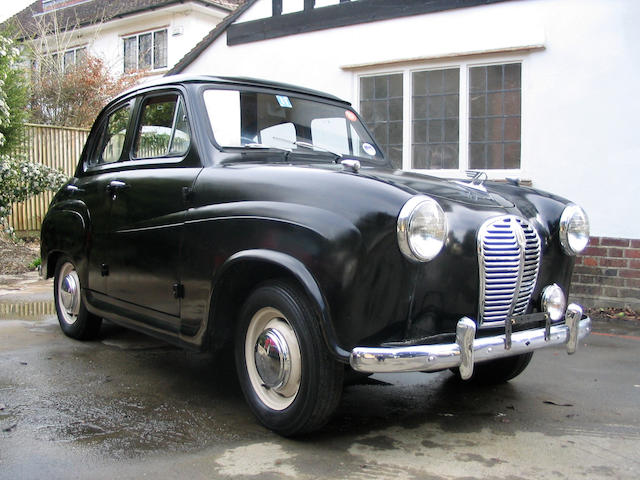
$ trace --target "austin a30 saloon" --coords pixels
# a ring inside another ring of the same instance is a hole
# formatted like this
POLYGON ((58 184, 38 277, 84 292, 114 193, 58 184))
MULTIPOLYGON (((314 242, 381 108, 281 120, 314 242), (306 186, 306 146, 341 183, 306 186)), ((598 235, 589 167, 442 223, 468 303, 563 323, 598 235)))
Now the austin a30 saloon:
POLYGON ((480 171, 473 179, 447 180, 393 169, 350 103, 317 91, 251 79, 179 76, 166 78, 122 94, 103 109, 91 131, 73 178, 57 193, 42 226, 42 273, 54 279, 54 297, 60 325, 66 335, 80 340, 96 336, 104 319, 194 350, 221 349, 221 361, 235 361, 241 388, 252 411, 264 425, 286 436, 319 429, 339 403, 345 372, 432 372, 450 369, 463 380, 504 383, 524 371, 536 349, 561 344, 572 354, 592 325, 578 304, 566 305, 575 256, 585 248, 590 233, 585 211, 565 199, 511 182, 488 182, 480 171))

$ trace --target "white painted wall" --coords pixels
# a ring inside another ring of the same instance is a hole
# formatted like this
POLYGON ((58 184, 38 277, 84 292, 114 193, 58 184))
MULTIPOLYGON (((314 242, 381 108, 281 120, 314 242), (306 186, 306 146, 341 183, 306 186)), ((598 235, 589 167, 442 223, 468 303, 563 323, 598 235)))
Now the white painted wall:
MULTIPOLYGON (((593 235, 632 238, 640 238, 640 217, 632 199, 640 190, 640 136, 636 125, 640 104, 637 84, 640 77, 640 30, 635 25, 640 18, 640 3, 636 0, 521 0, 320 31, 229 47, 224 34, 186 69, 185 73, 252 76, 297 84, 327 91, 357 104, 358 74, 385 69, 392 70, 407 66, 419 68, 455 63, 459 55, 480 62, 516 58, 522 60, 522 168, 513 173, 533 181, 534 186, 566 197, 583 206, 590 215, 593 235)), ((260 0, 239 20, 243 21, 270 15, 271 0, 260 0)))

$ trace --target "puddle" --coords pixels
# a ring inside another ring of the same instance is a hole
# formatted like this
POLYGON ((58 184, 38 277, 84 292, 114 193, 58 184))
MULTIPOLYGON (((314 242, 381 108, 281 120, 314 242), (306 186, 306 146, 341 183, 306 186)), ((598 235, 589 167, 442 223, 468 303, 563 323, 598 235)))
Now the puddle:
POLYGON ((44 320, 48 317, 56 314, 55 306, 53 301, 35 301, 33 302, 9 303, 0 303, 0 320, 31 320, 40 321, 44 320))

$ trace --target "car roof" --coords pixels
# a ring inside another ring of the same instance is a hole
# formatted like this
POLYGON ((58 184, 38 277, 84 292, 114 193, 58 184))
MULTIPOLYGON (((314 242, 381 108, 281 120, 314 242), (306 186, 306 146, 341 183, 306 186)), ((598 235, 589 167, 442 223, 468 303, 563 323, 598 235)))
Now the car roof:
POLYGON ((204 75, 198 75, 181 74, 162 77, 139 85, 129 90, 118 96, 118 98, 136 91, 151 87, 190 83, 214 83, 247 87, 262 87, 271 88, 279 90, 286 90, 293 93, 299 93, 314 96, 339 102, 350 105, 350 103, 340 98, 324 92, 289 84, 261 79, 246 77, 235 77, 204 75))

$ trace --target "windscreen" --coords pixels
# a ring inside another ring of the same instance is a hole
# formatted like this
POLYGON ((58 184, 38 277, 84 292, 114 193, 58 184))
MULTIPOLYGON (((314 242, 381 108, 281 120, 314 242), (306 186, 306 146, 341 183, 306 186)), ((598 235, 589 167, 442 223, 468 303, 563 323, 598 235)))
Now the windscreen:
POLYGON ((385 162, 382 154, 375 145, 373 140, 353 111, 345 107, 297 97, 249 91, 209 89, 204 92, 204 98, 211 127, 217 143, 223 147, 272 148, 308 153, 312 150, 321 153, 330 153, 341 156, 352 157, 380 164, 385 162))

